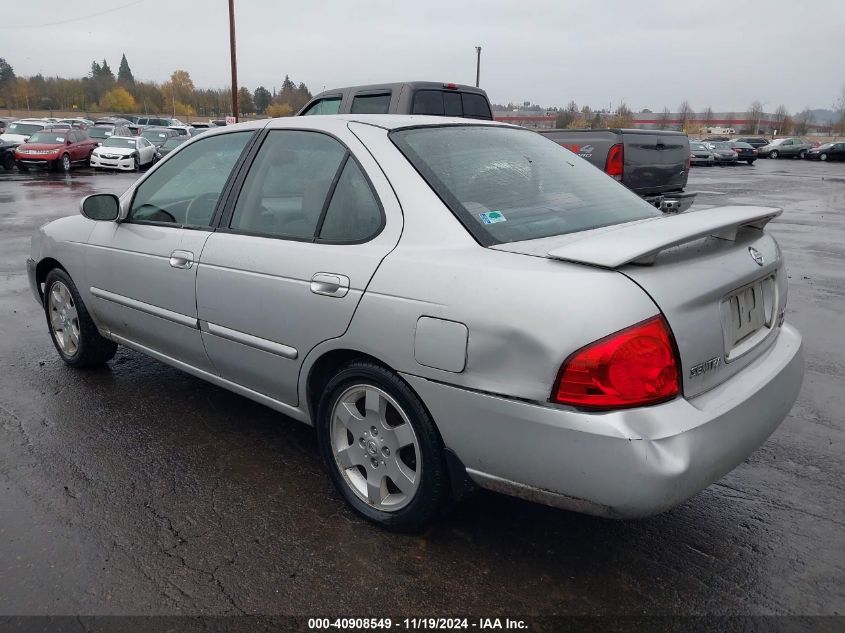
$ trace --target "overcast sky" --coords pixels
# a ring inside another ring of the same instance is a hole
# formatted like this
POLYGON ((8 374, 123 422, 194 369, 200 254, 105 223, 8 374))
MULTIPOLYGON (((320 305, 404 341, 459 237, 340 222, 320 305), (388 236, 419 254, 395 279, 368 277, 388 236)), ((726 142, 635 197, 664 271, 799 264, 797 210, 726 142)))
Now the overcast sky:
MULTIPOLYGON (((675 108, 686 98, 697 112, 710 105, 715 110, 742 111, 756 98, 771 112, 781 103, 794 112, 808 106, 829 108, 845 85, 845 0, 577 0, 424 0, 420 2, 389 0, 321 0, 317 2, 288 2, 280 0, 236 0, 239 81, 248 88, 279 86, 287 72, 295 82, 304 81, 314 94, 324 87, 404 80, 427 80, 475 83, 475 45, 482 45, 481 85, 495 103, 529 101, 546 106, 564 105, 570 100, 597 108, 625 101, 633 110, 675 108)), ((138 0, 130 5, 130 0, 26 0, 5 13, 0 25, 0 52, 20 75, 81 76, 88 72, 92 60, 106 58, 115 73, 124 51, 137 79, 163 81, 177 67, 188 71, 198 87, 222 87, 229 83, 228 0, 138 0)))

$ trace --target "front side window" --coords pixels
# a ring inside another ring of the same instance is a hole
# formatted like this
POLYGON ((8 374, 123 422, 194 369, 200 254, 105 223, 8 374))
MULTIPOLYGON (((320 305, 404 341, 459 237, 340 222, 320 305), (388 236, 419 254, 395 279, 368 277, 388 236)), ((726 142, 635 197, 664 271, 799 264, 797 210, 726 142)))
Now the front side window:
POLYGON ((209 226, 218 200, 233 168, 253 133, 248 131, 218 135, 197 141, 165 162, 140 185, 136 191, 129 216, 130 221, 193 226, 209 226))
POLYGON ((354 114, 388 114, 391 96, 390 92, 385 94, 363 95, 355 96, 350 111, 354 114))
POLYGON ((577 232, 661 215, 661 212, 587 162, 546 138, 528 130, 479 125, 454 125, 450 126, 429 126, 396 130, 389 137, 472 235, 483 245, 520 241, 577 232))
POLYGON ((341 103, 341 96, 330 97, 319 100, 311 106, 302 115, 325 115, 338 114, 341 103))
POLYGON ((285 130, 276 130, 270 132, 259 150, 241 189, 229 227, 239 231, 262 235, 300 239, 314 239, 323 210, 325 201, 346 153, 345 147, 328 135, 312 132, 285 130))

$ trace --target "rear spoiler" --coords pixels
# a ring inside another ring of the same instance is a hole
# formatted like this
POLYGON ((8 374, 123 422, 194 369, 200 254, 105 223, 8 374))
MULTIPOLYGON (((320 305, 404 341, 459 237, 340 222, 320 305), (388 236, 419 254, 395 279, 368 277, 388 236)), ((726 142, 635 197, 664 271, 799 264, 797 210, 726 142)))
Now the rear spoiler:
POLYGON ((609 268, 616 268, 630 263, 647 265, 653 264, 658 254, 663 250, 709 236, 734 241, 740 227, 752 227, 762 230, 768 222, 782 213, 782 209, 768 207, 746 206, 727 206, 698 211, 659 217, 594 233, 548 251, 549 258, 609 268))

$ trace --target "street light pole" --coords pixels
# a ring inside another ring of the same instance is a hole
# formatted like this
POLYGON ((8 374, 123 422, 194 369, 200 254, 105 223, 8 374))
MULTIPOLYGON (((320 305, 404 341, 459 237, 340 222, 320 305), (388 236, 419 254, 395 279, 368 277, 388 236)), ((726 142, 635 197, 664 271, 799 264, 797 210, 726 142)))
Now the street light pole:
POLYGON ((476 88, 480 86, 480 68, 481 46, 476 46, 477 58, 476 84, 476 88))
POLYGON ((229 15, 230 37, 231 70, 232 96, 232 113, 237 123, 239 117, 238 106, 237 64, 236 57, 235 23, 234 10, 234 0, 229 0, 229 15))

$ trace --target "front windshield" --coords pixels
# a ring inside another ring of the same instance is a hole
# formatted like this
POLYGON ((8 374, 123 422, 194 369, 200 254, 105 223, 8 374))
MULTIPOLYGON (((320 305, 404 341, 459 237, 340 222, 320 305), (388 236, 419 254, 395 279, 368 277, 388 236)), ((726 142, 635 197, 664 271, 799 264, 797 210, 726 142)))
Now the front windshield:
POLYGON ((136 141, 132 139, 117 137, 113 137, 106 140, 103 144, 104 147, 115 147, 130 148, 135 149, 136 145, 136 141))
POLYGON ((390 134, 391 139, 475 238, 486 245, 542 238, 659 216, 661 212, 583 159, 550 140, 529 130, 492 126, 455 125, 451 126, 429 126, 398 130, 390 134))
POLYGON ((43 130, 45 126, 36 124, 14 123, 10 123, 5 133, 23 135, 30 135, 38 131, 43 130))
POLYGON ((112 131, 111 128, 97 127, 91 127, 87 129, 88 135, 92 138, 98 139, 102 139, 106 138, 111 135, 112 131))
POLYGON ((66 136, 60 132, 59 133, 53 132, 38 132, 29 137, 28 142, 32 144, 64 144, 66 136))
POLYGON ((728 150, 733 149, 730 144, 729 144, 725 142, 718 142, 713 144, 714 148, 717 149, 724 150, 728 150))
POLYGON ((177 137, 172 137, 165 141, 161 148, 165 149, 172 149, 176 147, 181 144, 183 140, 177 137))
POLYGON ((694 150, 699 150, 699 151, 707 149, 703 143, 694 142, 690 142, 690 148, 694 150))

